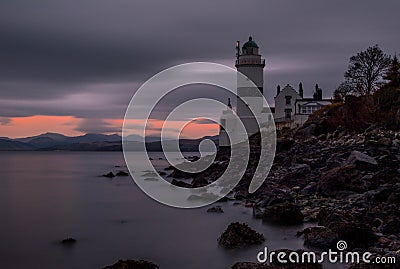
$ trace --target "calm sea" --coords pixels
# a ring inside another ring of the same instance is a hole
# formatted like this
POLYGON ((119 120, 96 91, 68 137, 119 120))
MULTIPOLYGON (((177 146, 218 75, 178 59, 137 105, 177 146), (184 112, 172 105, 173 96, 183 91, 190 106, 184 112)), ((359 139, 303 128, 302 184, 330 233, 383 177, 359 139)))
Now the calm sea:
MULTIPOLYGON (((114 166, 124 166, 123 154, 118 152, 0 152, 0 268, 14 269, 23 268, 53 269, 74 268, 100 268, 114 263, 119 259, 146 259, 158 264, 161 269, 180 269, 229 268, 237 261, 256 261, 256 255, 264 245, 244 250, 235 250, 229 251, 218 247, 217 238, 230 223, 236 221, 245 222, 266 236, 265 245, 271 249, 280 248, 302 249, 302 240, 294 236, 301 227, 285 228, 265 225, 261 221, 253 219, 251 209, 229 203, 220 203, 226 213, 220 214, 211 214, 206 212, 207 208, 191 209, 175 209, 157 203, 143 193, 129 177, 105 178, 98 175, 121 169, 114 166), (63 246, 57 242, 68 237, 74 237, 78 242, 72 246, 63 246)), ((153 153, 152 157, 161 168, 166 165, 164 160, 158 160, 160 153, 153 153)))

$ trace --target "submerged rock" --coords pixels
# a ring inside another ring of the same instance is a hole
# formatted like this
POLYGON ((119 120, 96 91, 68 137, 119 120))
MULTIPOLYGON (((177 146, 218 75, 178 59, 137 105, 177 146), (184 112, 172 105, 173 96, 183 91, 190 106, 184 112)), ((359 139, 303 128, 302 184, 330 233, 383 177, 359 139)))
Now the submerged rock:
POLYGON ((142 260, 137 260, 139 261, 133 260, 119 260, 119 261, 112 265, 104 267, 103 269, 158 269, 159 267, 155 264, 151 262, 142 260))
POLYGON ((104 177, 110 178, 114 178, 115 177, 114 173, 110 172, 106 174, 101 175, 104 177))
POLYGON ((216 206, 212 207, 208 209, 207 210, 208 213, 224 213, 224 212, 221 206, 216 206))
POLYGON ((72 245, 76 243, 77 242, 76 239, 69 237, 67 238, 66 238, 60 241, 61 244, 66 245, 72 245))
POLYGON ((260 244, 266 240, 263 235, 250 228, 247 224, 240 223, 236 222, 237 223, 231 223, 228 227, 223 233, 218 240, 219 245, 223 246, 229 249, 246 247, 248 246, 260 244))
POLYGON ((126 172, 122 171, 118 171, 116 174, 116 176, 128 176, 130 175, 126 172))

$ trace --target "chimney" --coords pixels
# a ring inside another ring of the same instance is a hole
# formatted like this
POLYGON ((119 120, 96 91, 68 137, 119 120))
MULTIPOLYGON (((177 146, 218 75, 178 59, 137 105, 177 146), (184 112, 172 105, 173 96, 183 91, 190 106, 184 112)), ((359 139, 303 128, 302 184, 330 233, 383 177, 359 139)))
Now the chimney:
POLYGON ((302 99, 304 94, 303 90, 303 86, 301 82, 300 81, 299 88, 299 94, 302 99))
POLYGON ((280 91, 281 89, 279 84, 277 87, 277 97, 280 93, 280 91))

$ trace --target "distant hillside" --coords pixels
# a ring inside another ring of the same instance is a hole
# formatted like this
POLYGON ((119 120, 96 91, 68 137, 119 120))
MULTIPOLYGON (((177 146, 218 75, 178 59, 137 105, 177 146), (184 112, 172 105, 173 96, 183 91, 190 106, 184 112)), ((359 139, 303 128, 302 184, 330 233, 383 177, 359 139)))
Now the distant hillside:
MULTIPOLYGON (((0 138, 0 150, 7 151, 23 150, 30 151, 34 150, 37 151, 122 151, 122 140, 121 136, 115 134, 111 135, 95 134, 87 134, 80 136, 70 137, 55 133, 47 133, 36 136, 14 139, 4 138, 0 138)), ((202 139, 181 139, 179 144, 182 151, 197 151, 202 139)), ((132 135, 127 138, 128 150, 133 151, 140 150, 143 137, 132 135)), ((146 146, 148 151, 163 151, 161 144, 158 137, 146 137, 146 146)), ((164 151, 171 151, 176 142, 172 140, 166 142, 164 151)), ((212 139, 218 145, 218 136, 204 138, 212 139)))
POLYGON ((31 150, 35 150, 36 148, 36 147, 30 144, 17 141, 15 141, 7 139, 0 139, 0 151, 12 151, 31 150))

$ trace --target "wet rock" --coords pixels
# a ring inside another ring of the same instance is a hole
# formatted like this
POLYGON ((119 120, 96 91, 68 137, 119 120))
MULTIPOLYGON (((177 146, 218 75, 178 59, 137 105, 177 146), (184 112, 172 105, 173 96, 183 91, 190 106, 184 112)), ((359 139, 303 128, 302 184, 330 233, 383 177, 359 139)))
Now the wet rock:
POLYGON ((341 191, 350 191, 360 193, 367 191, 367 187, 366 182, 362 180, 362 175, 360 171, 356 167, 352 165, 345 165, 345 166, 334 168, 330 170, 323 174, 320 180, 317 185, 317 194, 325 196, 336 196, 337 193, 341 191))
POLYGON ((330 229, 325 227, 309 227, 311 228, 307 228, 303 231, 304 237, 304 242, 305 246, 310 247, 315 247, 323 249, 333 248, 340 239, 339 239, 337 234, 330 229))
POLYGON ((263 194, 263 198, 259 201, 253 205, 253 216, 256 218, 262 218, 264 214, 265 210, 266 207, 287 202, 292 202, 293 204, 294 200, 291 194, 287 192, 279 191, 270 191, 268 192, 264 192, 263 194))
POLYGON ((263 216, 263 220, 269 223, 283 225, 293 225, 302 224, 304 217, 301 211, 299 206, 289 202, 285 202, 279 204, 273 205, 266 208, 263 216))
POLYGON ((216 206, 212 207, 208 209, 207 210, 208 213, 224 213, 224 212, 221 206, 216 206))
POLYGON ((76 239, 69 237, 70 238, 66 238, 60 241, 62 242, 59 242, 63 245, 74 245, 77 241, 76 239))
POLYGON ((158 269, 159 267, 153 263, 148 261, 141 260, 135 261, 137 260, 119 260, 119 261, 112 265, 104 267, 103 269, 158 269))
POLYGON ((231 223, 228 227, 223 233, 218 240, 219 245, 223 246, 228 249, 237 248, 241 248, 249 246, 254 245, 260 244, 266 240, 263 235, 250 228, 247 224, 240 223, 236 222, 237 223, 231 223))
POLYGON ((129 176, 129 174, 127 172, 123 171, 118 171, 116 174, 116 176, 129 176))
POLYGON ((110 178, 114 178, 115 177, 114 173, 110 172, 106 174, 101 175, 104 177, 110 178))
POLYGON ((186 188, 191 188, 192 186, 191 184, 181 181, 174 179, 171 181, 171 185, 172 184, 179 187, 186 188))
POLYGON ((346 161, 346 164, 350 165, 354 165, 360 170, 376 170, 378 164, 376 160, 372 157, 359 151, 352 151, 350 155, 346 161))
POLYGON ((376 241, 376 237, 372 229, 369 225, 363 223, 351 222, 337 222, 329 225, 328 227, 334 231, 338 236, 338 238, 347 242, 349 249, 356 248, 362 248, 367 247, 371 245, 376 241))

